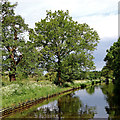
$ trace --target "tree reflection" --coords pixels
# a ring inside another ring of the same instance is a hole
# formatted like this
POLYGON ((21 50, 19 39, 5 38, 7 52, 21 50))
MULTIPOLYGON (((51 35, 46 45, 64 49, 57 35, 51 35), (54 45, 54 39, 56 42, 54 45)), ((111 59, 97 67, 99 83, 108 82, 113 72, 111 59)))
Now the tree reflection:
POLYGON ((73 94, 66 95, 60 98, 58 101, 54 101, 54 102, 43 107, 41 107, 36 111, 35 112, 34 116, 35 114, 37 118, 60 118, 58 119, 65 118, 87 118, 85 119, 89 118, 93 118, 96 112, 95 109, 95 107, 91 107, 87 105, 84 105, 80 99, 72 93, 73 94))
POLYGON ((107 112, 108 115, 109 113, 109 118, 120 118, 120 85, 118 84, 114 84, 110 83, 109 85, 105 85, 101 88, 106 97, 106 99, 109 105, 109 108, 108 106, 106 107, 105 108, 107 112))
POLYGON ((86 92, 91 95, 95 92, 95 87, 93 86, 88 87, 86 88, 86 92))

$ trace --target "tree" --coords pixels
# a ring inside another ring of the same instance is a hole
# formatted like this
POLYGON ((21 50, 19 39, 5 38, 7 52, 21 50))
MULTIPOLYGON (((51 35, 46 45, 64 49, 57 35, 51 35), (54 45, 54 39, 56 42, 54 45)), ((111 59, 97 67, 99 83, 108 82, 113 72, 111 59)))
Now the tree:
POLYGON ((112 71, 109 65, 107 65, 103 67, 101 72, 102 74, 100 75, 106 78, 110 78, 113 79, 113 69, 112 71))
POLYGON ((65 69, 62 69, 62 75, 61 75, 63 80, 66 81, 71 82, 73 80, 87 79, 88 77, 88 68, 90 69, 94 68, 93 66, 94 64, 92 60, 94 58, 90 55, 88 55, 83 52, 82 52, 78 54, 72 53, 66 57, 64 61, 62 63, 63 67, 61 67, 65 69))
POLYGON ((8 70, 9 74, 10 81, 15 81, 16 79, 16 74, 19 73, 19 74, 21 73, 25 75, 32 70, 30 68, 34 66, 35 65, 31 65, 34 63, 35 59, 34 53, 36 53, 34 48, 31 43, 33 42, 25 40, 24 36, 26 31, 28 31, 28 25, 26 24, 25 23, 23 18, 19 15, 15 15, 14 9, 17 5, 17 3, 12 5, 11 4, 11 3, 6 0, 2 0, 2 12, 1 10, 2 16, 2 52, 2 65, 3 73, 8 70), (31 54, 32 53, 34 54, 31 54))
POLYGON ((40 52, 43 59, 41 59, 41 67, 45 67, 48 72, 52 67, 56 73, 57 71, 58 83, 59 84, 61 84, 61 74, 65 73, 63 72, 66 64, 66 69, 68 66, 68 71, 72 71, 73 68, 77 69, 76 68, 76 66, 79 66, 79 68, 84 69, 93 68, 93 63, 92 59, 93 59, 92 53, 95 49, 99 40, 99 37, 96 31, 95 31, 86 24, 79 24, 71 19, 73 18, 69 16, 69 12, 67 11, 65 12, 61 10, 59 10, 52 13, 51 11, 47 11, 47 14, 45 19, 41 19, 41 21, 36 23, 35 24, 35 28, 30 30, 30 39, 34 41, 40 52), (72 65, 67 63, 71 58, 72 56, 73 58, 72 65), (75 58, 78 58, 78 60, 76 59, 75 61, 75 58), (82 60, 86 59, 85 60, 85 61, 82 60))
POLYGON ((117 83, 120 83, 119 78, 120 80, 120 37, 117 42, 114 42, 113 47, 112 45, 108 51, 107 49, 107 54, 105 58, 104 57, 104 61, 106 61, 106 65, 110 72, 111 70, 113 72, 113 76, 115 77, 117 83))

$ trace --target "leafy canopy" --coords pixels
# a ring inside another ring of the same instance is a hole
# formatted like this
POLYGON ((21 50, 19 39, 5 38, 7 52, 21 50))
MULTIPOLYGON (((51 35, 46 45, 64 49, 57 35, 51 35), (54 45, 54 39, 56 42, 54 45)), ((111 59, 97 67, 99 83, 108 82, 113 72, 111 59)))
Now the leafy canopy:
POLYGON ((41 55, 40 64, 41 67, 46 69, 48 72, 51 71, 56 71, 58 74, 58 81, 62 80, 61 79, 61 74, 65 75, 67 70, 68 71, 70 75, 75 68, 76 72, 79 68, 79 70, 92 69, 93 67, 93 58, 92 51, 94 51, 97 44, 99 40, 99 37, 96 31, 94 31, 92 27, 91 29, 86 23, 82 24, 79 24, 79 23, 72 20, 72 17, 69 16, 69 12, 68 10, 65 12, 61 10, 60 10, 53 12, 51 11, 47 11, 46 17, 39 22, 35 23, 35 28, 30 30, 30 34, 29 38, 35 43, 37 48, 41 55))
POLYGON ((119 76, 120 72, 120 37, 117 42, 114 42, 113 47, 112 45, 108 51, 107 49, 107 54, 104 60, 105 62, 106 60, 106 65, 108 69, 113 71, 113 76, 117 79, 115 80, 119 80, 120 78, 120 74, 119 76))
POLYGON ((27 24, 25 24, 24 19, 19 15, 15 15, 15 14, 14 10, 17 5, 17 3, 12 5, 9 1, 5 0, 2 0, 2 12, 1 10, 2 16, 2 52, 2 63, 3 73, 7 71, 9 72, 10 81, 11 80, 15 80, 15 76, 18 74, 25 75, 25 76, 29 74, 31 72, 31 68, 34 68, 35 66, 35 54, 36 48, 35 50, 34 46, 30 40, 28 42, 25 38, 25 35, 28 30, 29 29, 27 24))

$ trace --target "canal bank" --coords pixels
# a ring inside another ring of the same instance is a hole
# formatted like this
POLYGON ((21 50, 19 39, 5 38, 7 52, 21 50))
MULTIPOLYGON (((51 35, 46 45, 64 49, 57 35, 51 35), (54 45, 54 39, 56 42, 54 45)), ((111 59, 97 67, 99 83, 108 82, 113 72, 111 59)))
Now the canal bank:
POLYGON ((83 88, 87 86, 90 86, 91 85, 100 83, 102 81, 98 81, 97 79, 97 81, 86 83, 79 84, 79 87, 78 85, 77 83, 77 85, 78 87, 75 87, 76 86, 75 84, 74 87, 68 89, 69 90, 65 90, 61 92, 50 95, 49 94, 45 97, 36 98, 31 100, 29 100, 18 105, 11 107, 5 108, 1 110, 0 109, 0 113, 1 113, 3 118, 11 114, 12 113, 14 113, 18 111, 23 111, 21 110, 27 109, 33 106, 34 105, 39 104, 37 103, 41 103, 46 100, 52 98, 56 96, 61 95, 66 93, 66 94, 70 92, 78 89, 83 88))

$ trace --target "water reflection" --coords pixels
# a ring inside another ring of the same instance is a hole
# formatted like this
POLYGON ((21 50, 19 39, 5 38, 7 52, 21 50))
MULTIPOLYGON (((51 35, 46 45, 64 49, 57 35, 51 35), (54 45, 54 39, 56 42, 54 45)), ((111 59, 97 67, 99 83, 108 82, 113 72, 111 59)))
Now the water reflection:
POLYGON ((107 112, 108 115, 109 113, 109 118, 120 118, 120 85, 118 84, 110 84, 108 85, 102 86, 102 89, 101 87, 103 94, 104 92, 104 94, 106 98, 107 103, 108 101, 109 107, 105 107, 105 108, 107 112))
POLYGON ((86 88, 86 92, 91 95, 94 94, 95 90, 95 86, 91 86, 86 88))
POLYGON ((75 90, 75 95, 79 97, 83 103, 83 104, 87 104, 88 106, 92 106, 96 107, 96 112, 94 116, 94 118, 107 118, 108 116, 108 115, 105 109, 105 106, 109 106, 106 101, 103 92, 102 94, 102 90, 100 89, 100 85, 99 87, 95 87, 95 89, 94 94, 93 92, 91 96, 91 91, 89 94, 87 91, 88 89, 87 88, 82 90, 76 91, 75 90))
POLYGON ((80 97, 74 96, 74 93, 70 93, 72 94, 69 94, 60 98, 58 101, 55 101, 43 106, 40 107, 36 110, 38 111, 35 111, 34 115, 38 118, 60 118, 58 119, 63 118, 93 118, 95 113, 96 113, 95 107, 87 106, 89 105, 84 105, 80 99, 78 98, 80 97))

